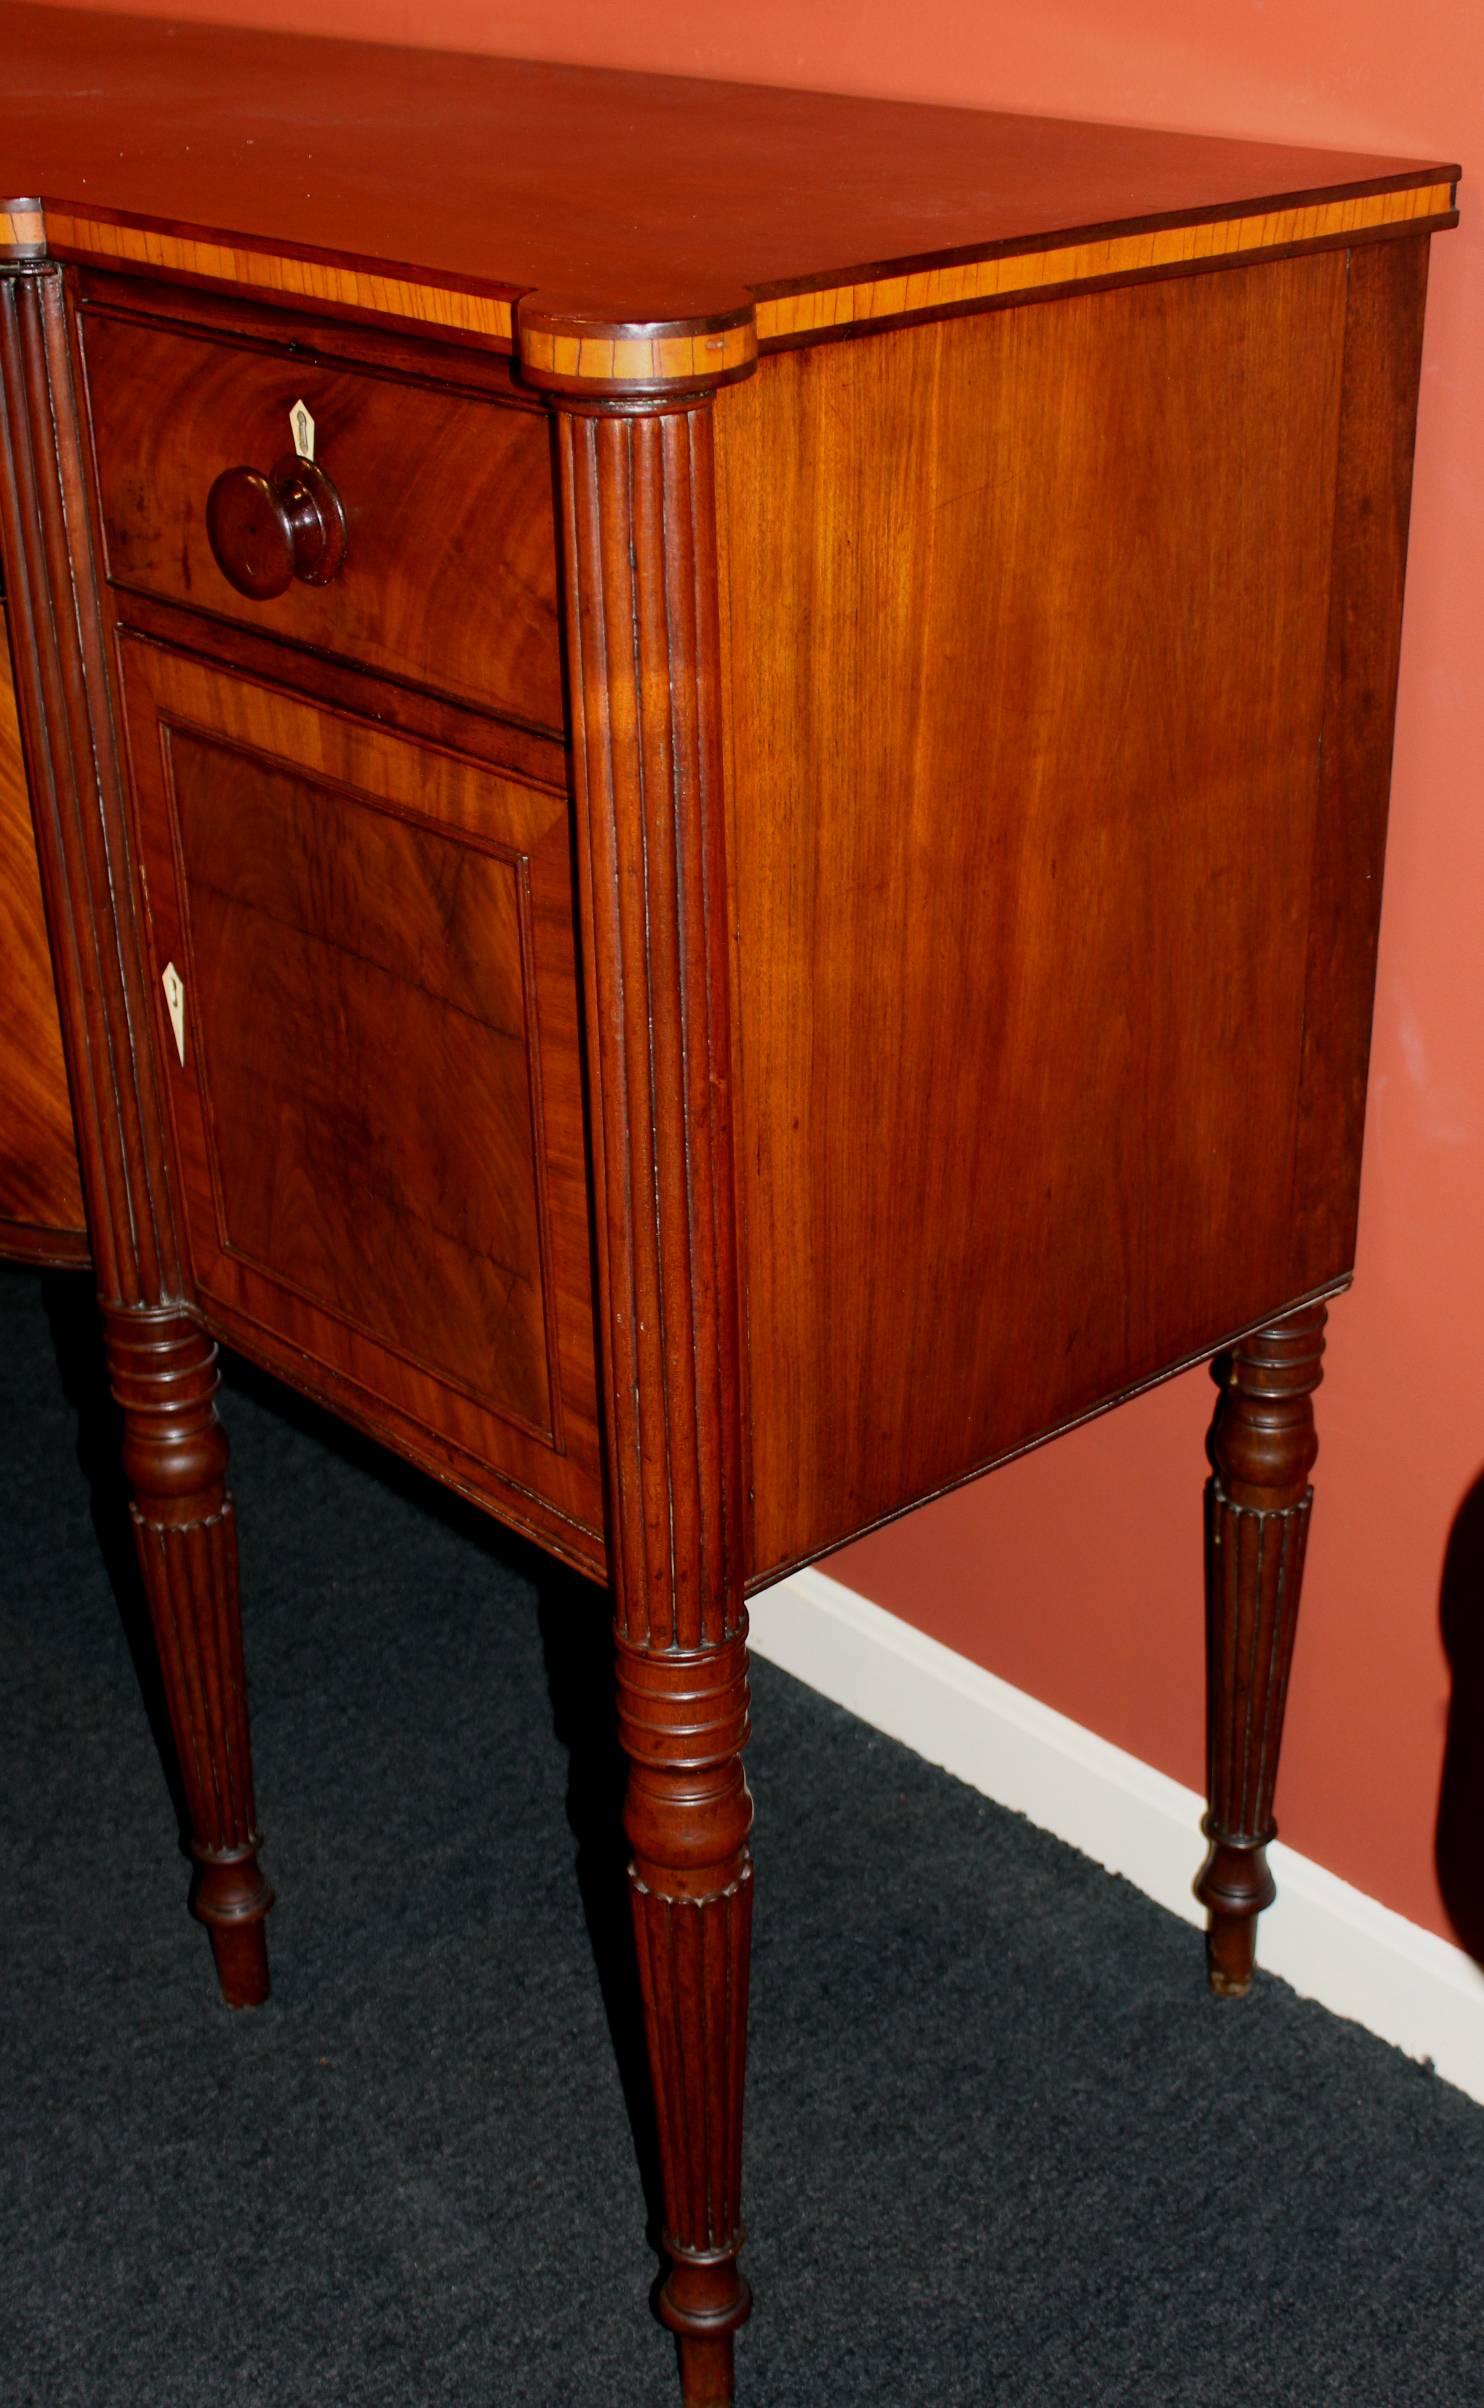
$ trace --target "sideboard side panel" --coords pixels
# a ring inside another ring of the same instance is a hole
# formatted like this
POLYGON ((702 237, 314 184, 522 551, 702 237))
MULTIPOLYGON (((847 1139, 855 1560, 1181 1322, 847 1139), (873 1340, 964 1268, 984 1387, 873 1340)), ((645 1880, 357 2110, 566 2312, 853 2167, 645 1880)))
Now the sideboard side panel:
POLYGON ((1363 1074, 1363 1026, 1338 1011, 1304 1081, 1312 919, 1328 910, 1332 958, 1319 972, 1369 1000, 1374 880, 1360 898, 1315 848, 1334 826, 1320 801, 1334 547, 1350 261, 1339 251, 776 356, 717 406, 740 1043, 739 1172, 752 1404, 755 1582, 1062 1428, 1348 1274, 1355 1150, 1321 1127, 1333 1082, 1363 1074))
POLYGON ((1358 249, 1350 257, 1334 556, 1298 1135, 1294 1158, 1293 1217, 1295 1240, 1308 1260, 1353 1261, 1387 823, 1429 240, 1424 236, 1358 249))

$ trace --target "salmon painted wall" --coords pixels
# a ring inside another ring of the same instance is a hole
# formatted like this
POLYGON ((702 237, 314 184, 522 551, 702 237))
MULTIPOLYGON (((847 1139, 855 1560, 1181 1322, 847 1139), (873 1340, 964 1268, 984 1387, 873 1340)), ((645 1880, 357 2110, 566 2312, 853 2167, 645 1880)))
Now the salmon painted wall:
MULTIPOLYGON (((920 0, 751 0, 746 9, 694 0, 189 0, 174 13, 576 60, 1463 160, 1464 226, 1435 242, 1357 1290, 1333 1311, 1311 1559, 1278 1805, 1286 1839, 1405 1915, 1484 1948, 1484 1298, 1484 249, 1484 11, 1475 0, 1232 0, 1195 10, 1184 0, 920 0), (1445 1589, 1461 1683, 1450 1772, 1464 1860, 1440 1889, 1434 1854, 1452 1683, 1439 1623, 1445 1589)), ((839 1556, 829 1568, 853 1586, 1181 1781, 1201 1785, 1202 1680, 1199 1503, 1210 1382, 1196 1373, 839 1556)))

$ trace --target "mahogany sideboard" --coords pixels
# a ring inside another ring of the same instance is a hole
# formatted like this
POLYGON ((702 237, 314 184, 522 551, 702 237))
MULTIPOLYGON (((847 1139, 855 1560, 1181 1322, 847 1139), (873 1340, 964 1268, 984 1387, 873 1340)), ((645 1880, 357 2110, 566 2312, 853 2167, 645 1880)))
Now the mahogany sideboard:
MULTIPOLYGON (((1220 1360, 1208 1499, 1210 1980, 1229 1993, 1249 1984, 1308 1516, 1325 1307, 1352 1267, 1425 275, 1431 233, 1454 223, 1454 167, 3 6, 0 117, 1 518, 19 711, 91 1246, 143 1568, 188 1803, 194 1895, 230 2005, 266 1997, 265 1912, 214 1341, 226 1340, 612 1589, 636 1934, 663 2154, 669 2269, 661 2294, 690 2408, 732 2399, 750 1914, 746 1596, 790 1569, 1206 1355, 1220 1360)), ((23 1036, 51 1176, 4 1225, 76 1227, 55 1074, 23 1036)), ((29 889, 6 786, 6 924, 24 922, 29 889)), ((32 919, 22 982, 48 1008, 32 919)))

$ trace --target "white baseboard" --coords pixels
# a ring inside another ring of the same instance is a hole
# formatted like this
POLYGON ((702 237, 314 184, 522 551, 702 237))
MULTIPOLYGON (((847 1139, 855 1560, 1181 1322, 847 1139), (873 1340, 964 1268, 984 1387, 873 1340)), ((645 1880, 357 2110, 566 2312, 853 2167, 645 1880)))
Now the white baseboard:
MULTIPOLYGON (((1200 1856, 1200 1797, 813 1568, 805 1569, 758 1596, 751 1606, 754 1651, 986 1795, 1058 1836, 1195 1925, 1204 1920, 1190 1888, 1200 1856)), ((1441 2076, 1484 2103, 1484 1972, 1472 1958, 1279 1842, 1270 1851, 1279 1900, 1261 1919, 1260 1962, 1299 1991, 1417 2058, 1430 2058, 1441 2076)))

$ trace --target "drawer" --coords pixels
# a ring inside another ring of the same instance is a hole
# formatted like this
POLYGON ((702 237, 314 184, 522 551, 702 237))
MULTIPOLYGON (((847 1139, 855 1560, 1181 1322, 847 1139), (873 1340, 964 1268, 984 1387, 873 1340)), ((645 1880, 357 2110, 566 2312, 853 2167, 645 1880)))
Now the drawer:
POLYGON ((92 308, 83 313, 84 343, 108 577, 115 585, 243 624, 356 665, 558 733, 563 725, 551 436, 544 412, 281 349, 247 345, 233 337, 166 327, 92 308), (343 506, 347 540, 342 564, 326 585, 295 581, 268 600, 252 600, 230 584, 213 555, 206 526, 207 497, 220 472, 242 466, 266 475, 294 449, 290 412, 302 400, 315 423, 314 452, 343 506))

